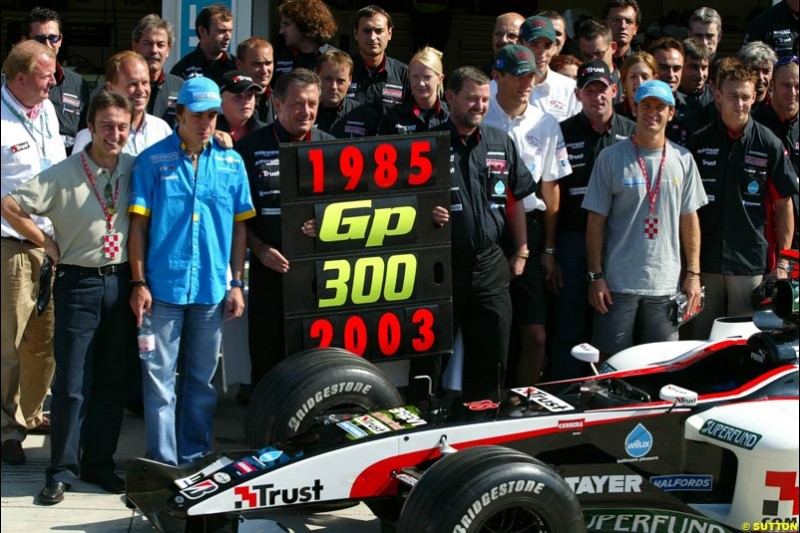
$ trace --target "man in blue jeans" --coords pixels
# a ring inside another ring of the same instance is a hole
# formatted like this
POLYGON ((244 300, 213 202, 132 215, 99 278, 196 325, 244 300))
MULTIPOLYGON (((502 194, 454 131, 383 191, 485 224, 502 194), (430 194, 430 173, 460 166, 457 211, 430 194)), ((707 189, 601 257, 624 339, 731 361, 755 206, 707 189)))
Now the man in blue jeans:
POLYGON ((141 153, 136 159, 129 205, 131 220, 129 243, 132 283, 131 305, 139 323, 149 320, 156 339, 154 355, 143 362, 144 401, 147 436, 147 457, 168 464, 181 464, 197 459, 210 449, 217 394, 211 382, 217 366, 223 320, 240 317, 244 309, 242 278, 246 235, 244 221, 255 215, 243 161, 235 150, 222 148, 212 137, 221 107, 221 98, 217 85, 207 77, 197 77, 186 81, 179 92, 176 119, 177 128, 172 135, 141 153), (227 265, 233 274, 226 299, 227 265), (182 366, 178 369, 178 353, 183 351, 182 366), (180 375, 177 385, 175 377, 178 370, 180 375))

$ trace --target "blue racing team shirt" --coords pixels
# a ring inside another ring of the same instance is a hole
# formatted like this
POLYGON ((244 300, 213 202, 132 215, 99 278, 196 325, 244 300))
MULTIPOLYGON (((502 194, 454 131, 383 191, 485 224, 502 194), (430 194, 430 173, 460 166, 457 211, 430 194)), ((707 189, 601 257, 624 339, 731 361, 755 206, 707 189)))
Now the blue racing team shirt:
POLYGON ((176 305, 199 304, 215 304, 221 302, 226 293, 227 269, 230 259, 234 222, 242 221, 255 216, 247 176, 241 156, 232 149, 224 149, 214 140, 200 153, 196 175, 191 161, 180 148, 181 140, 176 132, 142 152, 135 160, 128 212, 150 217, 145 271, 152 297, 160 301, 176 305))

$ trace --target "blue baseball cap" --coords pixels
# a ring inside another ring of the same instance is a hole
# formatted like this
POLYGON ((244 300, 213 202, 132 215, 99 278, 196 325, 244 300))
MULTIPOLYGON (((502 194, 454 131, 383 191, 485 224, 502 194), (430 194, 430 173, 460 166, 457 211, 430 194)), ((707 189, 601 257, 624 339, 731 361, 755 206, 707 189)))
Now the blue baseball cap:
POLYGON ((201 76, 197 76, 189 79, 184 82, 178 94, 177 103, 185 106, 191 112, 202 112, 210 110, 215 110, 221 113, 221 108, 222 102, 218 85, 212 79, 201 76))
POLYGON ((659 99, 664 103, 675 108, 675 100, 671 89, 667 83, 659 80, 649 80, 640 85, 636 93, 634 100, 637 104, 642 100, 651 97, 659 99))

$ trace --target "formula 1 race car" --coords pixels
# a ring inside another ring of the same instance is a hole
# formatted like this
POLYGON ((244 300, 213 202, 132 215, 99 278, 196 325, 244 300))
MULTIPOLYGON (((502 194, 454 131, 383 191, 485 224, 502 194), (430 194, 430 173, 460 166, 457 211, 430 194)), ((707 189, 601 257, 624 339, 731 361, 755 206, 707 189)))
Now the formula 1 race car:
MULTIPOLYGON (((797 531, 798 513, 798 281, 783 280, 778 282, 772 312, 758 313, 753 322, 762 329, 748 338, 731 337, 676 351, 636 368, 613 368, 613 358, 600 374, 584 378, 499 391, 497 396, 476 402, 437 399, 406 406, 394 385, 372 363, 335 347, 289 357, 272 370, 256 389, 248 414, 247 437, 254 450, 211 454, 194 463, 175 468, 141 458, 128 463, 127 496, 161 531, 235 531, 238 514, 297 506, 312 512, 364 501, 388 528, 404 533, 433 532, 564 532, 603 531, 711 533, 739 530, 797 531)), ((597 352, 584 344, 573 355, 586 362, 597 362, 597 352)))

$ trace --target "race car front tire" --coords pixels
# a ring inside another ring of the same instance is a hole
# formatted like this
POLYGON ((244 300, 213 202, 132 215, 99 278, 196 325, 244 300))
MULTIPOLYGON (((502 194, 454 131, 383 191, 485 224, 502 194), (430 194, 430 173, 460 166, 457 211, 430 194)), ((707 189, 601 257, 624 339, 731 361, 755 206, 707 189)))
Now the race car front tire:
POLYGON ((398 533, 464 533, 524 531, 532 533, 583 533, 585 528, 580 506, 573 492, 563 479, 551 468, 527 454, 501 446, 481 446, 458 451, 439 460, 425 472, 410 493, 401 512, 397 528, 398 533))
POLYGON ((251 398, 245 429, 245 435, 249 446, 258 449, 266 445, 286 440, 309 429, 318 415, 334 412, 364 413, 403 405, 403 399, 393 383, 373 364, 345 350, 337 348, 306 350, 280 362, 260 381, 251 398))

